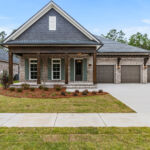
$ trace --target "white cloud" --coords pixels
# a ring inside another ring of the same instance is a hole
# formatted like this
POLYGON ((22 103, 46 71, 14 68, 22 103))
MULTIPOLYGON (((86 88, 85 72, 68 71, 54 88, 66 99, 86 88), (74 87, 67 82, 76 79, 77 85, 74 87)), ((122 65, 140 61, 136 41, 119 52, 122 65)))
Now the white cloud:
POLYGON ((92 28, 89 29, 91 33, 99 35, 101 34, 101 30, 99 28, 95 28, 91 29, 92 28))
POLYGON ((15 29, 12 27, 4 26, 0 26, 0 32, 3 31, 5 31, 7 34, 8 36, 11 32, 12 34, 12 31, 15 29))
POLYGON ((145 34, 145 33, 149 35, 150 38, 150 26, 136 26, 134 27, 130 27, 122 29, 126 34, 126 35, 128 38, 132 35, 138 32, 143 33, 141 34, 145 34))
POLYGON ((2 16, 0 16, 0 20, 7 20, 12 19, 10 17, 2 16))
POLYGON ((148 24, 150 24, 150 19, 143 19, 142 22, 148 24))

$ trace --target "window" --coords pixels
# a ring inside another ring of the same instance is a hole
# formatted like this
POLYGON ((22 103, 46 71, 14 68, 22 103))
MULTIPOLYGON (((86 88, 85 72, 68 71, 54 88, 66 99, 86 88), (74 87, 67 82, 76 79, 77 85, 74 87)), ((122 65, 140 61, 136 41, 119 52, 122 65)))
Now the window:
POLYGON ((37 59, 30 59, 30 67, 29 65, 30 69, 30 80, 36 80, 37 78, 37 59))
POLYGON ((53 80, 61 80, 61 60, 59 59, 52 59, 52 70, 53 80))
POLYGON ((56 16, 49 16, 49 30, 56 30, 56 16))

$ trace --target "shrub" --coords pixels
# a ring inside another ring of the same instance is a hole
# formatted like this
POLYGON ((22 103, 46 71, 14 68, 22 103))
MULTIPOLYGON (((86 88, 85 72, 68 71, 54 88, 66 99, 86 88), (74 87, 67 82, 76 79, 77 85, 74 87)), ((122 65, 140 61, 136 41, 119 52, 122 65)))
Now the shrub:
POLYGON ((84 90, 82 93, 82 95, 88 95, 89 91, 88 93, 88 90, 84 90))
POLYGON ((72 94, 70 93, 72 92, 67 92, 68 95, 72 94))
POLYGON ((79 93, 79 90, 75 90, 75 93, 79 93))
POLYGON ((66 92, 62 91, 61 94, 62 96, 66 96, 66 92))
POLYGON ((92 91, 92 94, 95 95, 98 93, 96 91, 92 91))
POLYGON ((54 93, 52 94, 50 95, 52 96, 56 96, 58 94, 54 93))
POLYGON ((61 91, 62 87, 59 85, 55 85, 54 88, 56 91, 61 91))
POLYGON ((25 83, 26 84, 23 84, 21 85, 24 90, 28 90, 30 87, 30 85, 25 83))
POLYGON ((17 91, 18 92, 20 93, 24 91, 23 90, 22 88, 18 88, 17 91))
POLYGON ((35 91, 35 88, 30 88, 30 91, 35 91))
POLYGON ((16 88, 12 87, 8 89, 11 91, 15 91, 15 89, 16 88))
POLYGON ((100 90, 97 92, 102 93, 103 93, 103 90, 100 90))
POLYGON ((3 73, 1 79, 1 83, 4 89, 10 88, 9 87, 9 79, 7 71, 3 71, 3 73))
POLYGON ((73 96, 78 96, 78 93, 74 92, 76 93, 73 93, 73 96))
POLYGON ((44 88, 41 84, 39 87, 40 91, 41 90, 44 88))
POLYGON ((49 89, 46 87, 43 88, 44 91, 48 91, 49 89))

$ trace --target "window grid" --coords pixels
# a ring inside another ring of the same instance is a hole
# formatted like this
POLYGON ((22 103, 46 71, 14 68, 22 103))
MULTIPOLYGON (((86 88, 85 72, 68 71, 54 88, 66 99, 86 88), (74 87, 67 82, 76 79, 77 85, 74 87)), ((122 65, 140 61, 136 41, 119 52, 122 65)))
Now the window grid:
POLYGON ((61 78, 61 60, 59 59, 53 59, 52 61, 52 65, 53 71, 52 69, 53 73, 53 80, 60 80, 61 78))

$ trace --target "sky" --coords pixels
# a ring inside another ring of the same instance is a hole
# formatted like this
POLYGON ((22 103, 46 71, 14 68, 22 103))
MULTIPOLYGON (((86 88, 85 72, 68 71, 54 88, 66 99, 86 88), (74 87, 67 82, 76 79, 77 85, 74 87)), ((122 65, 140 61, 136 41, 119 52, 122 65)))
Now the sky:
MULTIPOLYGON (((146 33, 150 36, 150 0, 54 0, 55 4, 56 3, 62 8, 76 20, 91 32, 98 35, 105 34, 111 29, 123 30, 126 34, 127 37, 137 32, 146 33)), ((0 31, 6 31, 7 34, 9 34, 15 29, 16 29, 32 16, 39 10, 51 0, 0 0, 1 7, 0 12, 0 31)))

